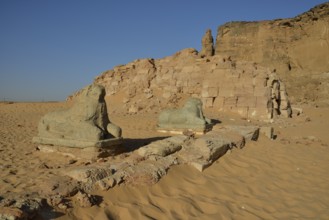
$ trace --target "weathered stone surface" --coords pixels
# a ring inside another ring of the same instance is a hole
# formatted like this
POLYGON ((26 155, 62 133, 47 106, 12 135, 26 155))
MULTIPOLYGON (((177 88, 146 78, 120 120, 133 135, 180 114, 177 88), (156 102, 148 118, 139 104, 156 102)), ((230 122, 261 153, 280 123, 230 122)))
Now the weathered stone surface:
POLYGON ((47 114, 40 120, 38 128, 38 136, 32 139, 34 142, 42 145, 48 145, 81 148, 89 148, 93 147, 100 148, 105 148, 111 146, 118 147, 122 141, 121 134, 121 128, 111 123, 110 122, 107 113, 107 109, 104 98, 105 96, 105 90, 103 86, 93 84, 84 89, 75 104, 70 109, 52 112, 47 114))
POLYGON ((213 40, 212 34, 210 29, 208 29, 202 39, 202 48, 200 54, 201 57, 213 56, 214 55, 214 51, 213 40))
POLYGON ((78 204, 79 202, 80 207, 86 208, 87 207, 91 207, 96 204, 95 198, 91 195, 87 193, 80 191, 73 197, 77 200, 78 204))
POLYGON ((154 184, 160 180, 162 176, 166 175, 167 171, 169 167, 178 163, 176 157, 169 155, 169 156, 161 158, 155 161, 151 160, 146 160, 141 162, 134 166, 131 166, 123 170, 124 174, 124 179, 125 183, 132 185, 149 185, 154 184))
POLYGON ((175 152, 180 150, 181 149, 183 144, 188 138, 187 136, 183 135, 178 135, 180 136, 175 136, 154 142, 148 145, 142 147, 137 150, 137 152, 140 156, 144 157, 155 156, 159 156, 164 157, 175 152))
MULTIPOLYGON (((77 140, 63 139, 58 139, 43 137, 34 137, 33 140, 36 143, 43 145, 55 146, 52 150, 56 151, 56 146, 60 146, 58 147, 64 146, 72 148, 78 148, 81 150, 85 148, 89 148, 84 150, 88 152, 88 149, 100 148, 104 148, 108 147, 109 149, 112 147, 117 147, 121 145, 122 143, 122 139, 121 137, 117 138, 113 138, 96 141, 77 140)), ((44 149, 46 147, 39 147, 40 149, 44 149)), ((75 151, 72 149, 68 149, 68 151, 75 151)), ((58 149, 59 151, 63 150, 64 152, 64 149, 58 149)))
POLYGON ((92 167, 84 167, 76 168, 62 174, 69 176, 75 180, 81 183, 80 189, 85 190, 89 192, 95 189, 107 190, 111 188, 124 182, 125 183, 131 185, 148 185, 153 184, 159 181, 161 177, 165 175, 170 166, 178 164, 177 158, 170 155, 165 157, 159 157, 155 160, 152 159, 135 162, 130 158, 126 158, 126 162, 115 164, 108 167, 104 166, 92 167))
POLYGON ((224 155, 228 150, 234 147, 242 148, 245 143, 244 137, 236 133, 229 130, 217 130, 211 131, 204 135, 183 145, 183 149, 178 153, 178 157, 185 163, 189 164, 193 166, 200 171, 202 171, 209 166, 216 160, 220 157, 224 155))
MULTIPOLYGON (((102 141, 94 143, 93 143, 95 147, 87 147, 91 145, 89 145, 83 148, 73 147, 66 147, 53 145, 49 145, 49 142, 44 142, 48 144, 40 144, 37 146, 37 150, 38 150, 42 151, 40 152, 61 154, 62 155, 71 157, 75 159, 81 159, 96 160, 100 158, 105 158, 105 157, 117 155, 123 152, 124 150, 122 147, 122 138, 114 138, 104 142, 102 141)), ((83 146, 87 143, 85 142, 81 142, 82 144, 78 146, 83 146)), ((74 142, 75 145, 78 142, 74 142)), ((87 142, 88 145, 91 142, 87 142)), ((44 139, 41 140, 44 141, 44 139)))
MULTIPOLYGON (((243 60, 257 63, 257 65, 269 67, 271 70, 276 69, 278 74, 287 84, 289 95, 301 100, 306 99, 312 94, 316 94, 309 89, 311 87, 318 88, 316 99, 327 99, 323 96, 319 96, 321 93, 320 87, 322 87, 320 79, 312 80, 313 76, 327 72, 329 68, 329 64, 328 60, 329 56, 329 44, 325 43, 329 37, 329 32, 322 30, 327 30, 329 19, 329 2, 317 6, 308 11, 293 18, 253 22, 229 22, 218 27, 215 50, 215 54, 226 57, 230 56, 235 60, 243 60), (303 90, 302 87, 309 87, 303 90)), ((327 83, 326 88, 329 88, 327 83)))
POLYGON ((209 166, 217 159, 221 156, 225 154, 230 148, 230 143, 223 141, 220 139, 210 140, 206 138, 201 138, 203 139, 197 139, 194 143, 189 146, 184 146, 184 149, 179 156, 184 159, 182 160, 188 164, 193 166, 200 171, 202 171, 209 166))
POLYGON ((202 109, 202 100, 195 98, 191 98, 186 101, 184 106, 180 109, 168 109, 161 112, 159 116, 158 123, 158 130, 169 130, 167 131, 174 130, 186 130, 205 131, 211 123, 211 120, 204 117, 202 109))
POLYGON ((303 113, 303 109, 299 107, 294 107, 293 105, 292 110, 292 112, 294 116, 298 116, 302 114, 303 113))
POLYGON ((23 212, 23 211, 18 208, 8 207, 0 207, 0 219, 3 220, 17 220, 26 219, 28 218, 27 214, 23 212))
POLYGON ((275 138, 274 137, 274 128, 270 126, 264 126, 260 127, 260 133, 264 134, 265 136, 271 139, 275 138))
MULTIPOLYGON (((132 91, 134 95, 130 98, 129 105, 123 106, 122 111, 132 113, 146 112, 151 108, 143 107, 147 105, 152 106, 153 110, 158 111, 169 106, 177 107, 178 100, 182 99, 186 100, 187 96, 191 97, 202 98, 203 103, 205 108, 215 108, 221 111, 226 111, 235 112, 245 117, 267 120, 275 116, 280 115, 281 110, 289 109, 289 106, 285 105, 289 101, 286 95, 278 96, 270 96, 278 92, 285 95, 285 87, 276 74, 263 67, 254 64, 241 61, 234 61, 229 57, 213 56, 206 59, 200 59, 194 49, 187 49, 177 53, 173 56, 153 61, 156 68, 140 71, 144 74, 153 74, 153 78, 149 83, 149 88, 145 89, 142 84, 142 81, 135 81, 137 68, 132 68, 125 72, 114 72, 121 77, 122 81, 118 86, 118 91, 132 91), (277 108, 268 108, 268 101, 277 108), (274 87, 272 83, 275 79, 276 83, 274 87), (280 100, 286 100, 280 105, 280 100), (262 102, 258 101, 263 99, 267 101, 262 102), (251 114, 248 109, 253 109, 251 114), (274 110, 278 114, 273 114, 274 110)), ((115 81, 114 74, 110 71, 96 79, 96 82, 108 86, 111 81, 115 81)), ((126 66, 139 66, 140 61, 134 61, 126 66)))
POLYGON ((235 132, 241 135, 247 140, 251 140, 255 141, 258 139, 259 133, 260 128, 256 126, 249 126, 231 125, 226 125, 221 128, 221 130, 227 130, 235 132))
POLYGON ((72 170, 66 171, 65 174, 66 175, 76 180, 81 182, 86 183, 88 182, 93 183, 106 177, 111 176, 114 172, 115 171, 111 168, 93 167, 79 167, 81 168, 76 168, 72 170))
POLYGON ((43 200, 40 198, 29 199, 19 198, 21 199, 17 199, 7 202, 9 203, 5 205, 6 201, 1 201, 0 206, 0 219, 3 220, 16 220, 33 219, 36 217, 37 213, 40 209, 42 206, 43 200))

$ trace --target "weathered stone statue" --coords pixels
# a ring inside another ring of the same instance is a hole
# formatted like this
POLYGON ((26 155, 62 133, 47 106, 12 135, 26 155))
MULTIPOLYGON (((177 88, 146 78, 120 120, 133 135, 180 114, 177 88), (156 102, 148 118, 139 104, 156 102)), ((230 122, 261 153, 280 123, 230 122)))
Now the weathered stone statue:
POLYGON ((74 104, 70 109, 51 112, 45 115, 40 121, 38 127, 38 136, 33 138, 34 142, 39 144, 80 148, 94 147, 98 147, 100 148, 115 145, 122 141, 121 134, 121 128, 111 123, 108 118, 106 104, 104 99, 105 95, 105 90, 103 86, 93 84, 84 89, 74 104))
POLYGON ((213 56, 214 55, 214 51, 213 40, 212 34, 210 29, 208 29, 202 39, 202 48, 200 54, 201 57, 213 56))
POLYGON ((202 110, 202 100, 195 98, 189 98, 181 109, 168 109, 161 112, 158 119, 158 131, 177 131, 182 130, 180 131, 188 130, 200 132, 204 132, 212 128, 211 120, 204 117, 202 110))

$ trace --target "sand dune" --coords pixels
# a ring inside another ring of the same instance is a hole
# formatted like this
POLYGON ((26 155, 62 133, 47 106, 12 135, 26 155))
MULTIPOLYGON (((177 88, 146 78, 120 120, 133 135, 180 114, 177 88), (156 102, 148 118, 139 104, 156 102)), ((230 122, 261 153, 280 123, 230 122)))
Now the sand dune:
MULTIPOLYGON (((326 219, 329 215, 328 207, 329 185, 326 171, 328 167, 328 148, 321 146, 309 146, 302 144, 293 144, 289 146, 280 143, 275 145, 269 140, 263 138, 260 142, 249 144, 245 149, 233 152, 225 156, 201 174, 190 166, 179 166, 170 170, 168 175, 156 185, 149 187, 120 187, 101 194, 107 207, 106 209, 94 210, 94 213, 103 212, 104 214, 108 213, 116 219, 326 219)), ((80 210, 75 212, 79 217, 80 210)))
MULTIPOLYGON (((192 167, 185 165, 176 166, 170 169, 168 174, 155 185, 134 187, 121 185, 106 192, 98 191, 94 193, 102 197, 102 202, 98 205, 88 208, 73 207, 66 213, 54 215, 52 219, 328 219, 329 213, 329 138, 327 134, 329 126, 328 108, 315 108, 305 107, 305 113, 298 117, 274 123, 277 139, 273 141, 261 135, 258 142, 249 142, 246 147, 241 150, 235 150, 219 159, 210 167, 201 173, 192 167)), ((65 108, 69 104, 63 103, 22 103, 6 104, 0 103, 0 198, 37 193, 45 179, 56 178, 61 170, 75 165, 70 163, 70 157, 61 157, 36 151, 34 146, 31 142, 32 137, 36 135, 38 121, 43 114, 58 108, 65 108)), ((161 136, 154 131, 156 115, 152 114, 139 115, 123 115, 117 114, 110 117, 114 122, 122 127, 128 144, 132 149, 161 136)), ((249 123, 231 115, 220 115, 220 119, 225 123, 234 122, 249 123)), ((214 114, 209 111, 208 115, 214 114)))

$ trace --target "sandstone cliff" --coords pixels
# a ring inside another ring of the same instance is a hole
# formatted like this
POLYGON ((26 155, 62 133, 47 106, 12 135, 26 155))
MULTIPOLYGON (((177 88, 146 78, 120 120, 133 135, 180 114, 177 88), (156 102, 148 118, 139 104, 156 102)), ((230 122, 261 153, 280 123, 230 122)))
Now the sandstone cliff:
POLYGON ((313 8, 307 12, 290 19, 279 19, 271 21, 249 22, 229 22, 219 27, 216 39, 215 53, 224 56, 230 56, 235 60, 243 60, 253 62, 276 70, 280 76, 287 84, 289 94, 300 100, 305 99, 324 99, 328 91, 328 83, 325 85, 319 84, 325 77, 328 82, 329 60, 329 3, 324 3, 313 8), (327 90, 317 94, 315 90, 327 90), (304 87, 301 91, 301 86, 304 87))

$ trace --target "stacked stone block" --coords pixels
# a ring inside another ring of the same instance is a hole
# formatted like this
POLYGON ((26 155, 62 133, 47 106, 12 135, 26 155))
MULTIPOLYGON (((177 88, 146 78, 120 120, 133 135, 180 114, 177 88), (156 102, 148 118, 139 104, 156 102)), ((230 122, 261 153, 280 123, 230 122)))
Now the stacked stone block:
MULTIPOLYGON (((104 73, 95 80, 98 83, 103 84, 106 88, 109 95, 114 95, 121 91, 126 91, 127 99, 133 99, 144 93, 145 89, 152 91, 159 91, 159 95, 148 94, 148 98, 144 97, 137 99, 150 103, 156 98, 161 103, 168 103, 175 98, 180 97, 196 97, 202 99, 204 107, 216 109, 219 111, 228 111, 237 113, 246 118, 270 119, 277 116, 282 115, 290 118, 291 112, 288 97, 283 83, 281 82, 276 73, 253 63, 232 61, 230 58, 224 58, 217 55, 201 59, 195 49, 186 49, 177 53, 173 56, 157 60, 149 59, 137 60, 124 66, 120 66, 104 73)), ((158 106, 159 110, 166 106, 158 106)))

